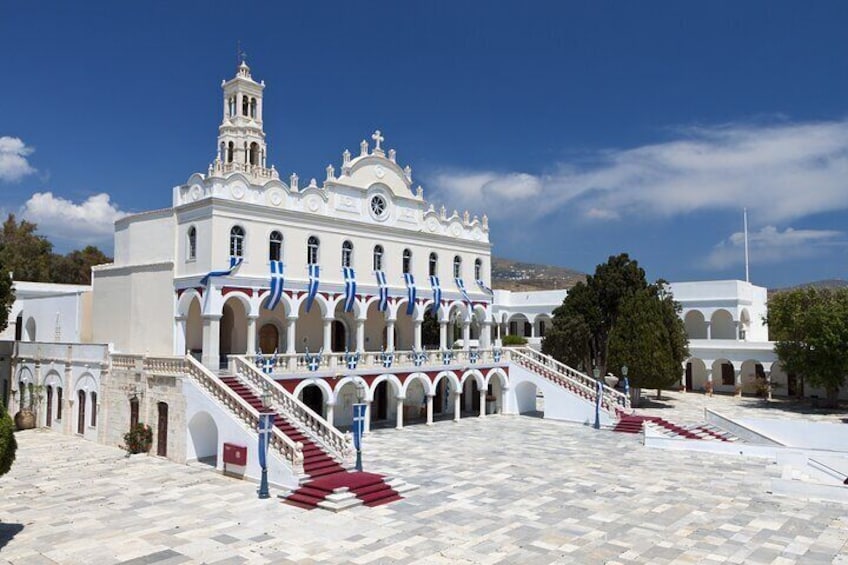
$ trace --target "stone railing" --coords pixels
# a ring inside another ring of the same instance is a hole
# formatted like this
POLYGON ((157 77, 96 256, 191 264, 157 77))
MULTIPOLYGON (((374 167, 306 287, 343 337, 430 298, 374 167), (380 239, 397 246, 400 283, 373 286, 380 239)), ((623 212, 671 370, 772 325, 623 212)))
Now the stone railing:
POLYGON ((322 373, 332 373, 351 370, 384 368, 416 370, 421 367, 507 363, 510 359, 509 349, 466 350, 454 349, 443 351, 436 350, 412 351, 396 351, 389 353, 372 351, 359 353, 354 368, 348 368, 348 357, 355 354, 340 352, 326 353, 322 352, 264 355, 260 361, 258 356, 238 356, 262 368, 268 367, 274 374, 318 372, 322 373), (391 355, 391 364, 387 368, 386 355, 391 355))
POLYGON ((227 174, 237 172, 242 172, 257 178, 264 179, 279 179, 278 173, 274 167, 266 168, 259 165, 253 165, 244 163, 215 161, 210 167, 210 172, 217 174, 227 174))
MULTIPOLYGON (((510 348, 513 353, 512 360, 532 367, 534 366, 546 369, 558 378, 586 393, 590 398, 594 398, 596 394, 597 381, 593 378, 570 367, 558 361, 552 357, 539 352, 530 348, 523 347, 519 348, 510 348)), ((603 390, 602 406, 613 413, 618 409, 630 409, 630 398, 602 382, 603 390)))
MULTIPOLYGON (((246 423, 251 430, 258 430, 259 424, 259 412, 229 387, 217 376, 189 355, 184 358, 184 372, 188 375, 246 423)), ((273 427, 270 446, 279 452, 290 464, 295 475, 303 475, 303 447, 301 443, 292 440, 278 429, 273 427)), ((160 358, 155 358, 154 365, 167 370, 163 365, 159 365, 160 358)))
POLYGON ((352 455, 352 439, 350 433, 344 434, 290 393, 276 381, 262 372, 247 358, 243 356, 230 356, 231 368, 235 374, 246 381, 258 394, 263 395, 267 394, 269 403, 273 409, 281 413, 303 429, 333 456, 342 462, 348 462, 352 455))
POLYGON ((12 357, 20 361, 31 361, 45 363, 55 362, 60 363, 87 364, 105 366, 109 364, 109 353, 108 346, 104 344, 79 344, 56 342, 28 342, 16 341, 13 348, 12 357))

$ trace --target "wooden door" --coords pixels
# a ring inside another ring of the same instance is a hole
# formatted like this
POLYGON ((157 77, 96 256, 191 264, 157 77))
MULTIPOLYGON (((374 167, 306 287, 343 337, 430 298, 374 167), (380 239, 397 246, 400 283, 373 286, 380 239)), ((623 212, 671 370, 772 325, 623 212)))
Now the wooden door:
POLYGON ((46 426, 51 428, 52 420, 52 415, 53 393, 53 386, 47 386, 46 401, 47 402, 46 409, 46 426))
POLYGON ((274 324, 266 324, 261 327, 259 335, 260 349, 263 354, 272 354, 278 350, 279 338, 279 332, 277 328, 274 324))
POLYGON ((86 396, 85 391, 81 390, 78 393, 78 426, 77 433, 83 435, 85 430, 85 414, 86 396))
POLYGON ((157 438, 157 455, 164 457, 167 456, 168 421, 168 407, 167 403, 161 402, 158 405, 158 415, 157 438))
POLYGON ((693 375, 692 362, 686 364, 685 383, 685 387, 687 391, 693 391, 693 375))

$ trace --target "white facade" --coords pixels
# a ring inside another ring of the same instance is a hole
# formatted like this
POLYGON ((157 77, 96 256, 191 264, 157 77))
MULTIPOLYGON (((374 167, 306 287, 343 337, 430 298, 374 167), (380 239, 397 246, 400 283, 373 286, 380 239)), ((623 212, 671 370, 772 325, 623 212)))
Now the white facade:
POLYGON ((492 309, 498 339, 505 335, 517 335, 527 338, 529 346, 539 349, 546 330, 550 327, 554 310, 561 305, 567 294, 567 290, 562 289, 538 291, 519 291, 495 290, 492 309))
POLYGON ((78 343, 91 341, 91 286, 15 281, 13 285, 15 293, 15 300, 9 313, 7 328, 0 335, 0 340, 47 341, 78 343))

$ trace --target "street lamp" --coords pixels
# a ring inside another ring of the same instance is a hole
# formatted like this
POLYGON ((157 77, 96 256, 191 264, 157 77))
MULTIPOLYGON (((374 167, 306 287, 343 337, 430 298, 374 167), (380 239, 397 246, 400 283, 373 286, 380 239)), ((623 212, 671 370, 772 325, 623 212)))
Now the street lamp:
POLYGON ((600 413, 602 390, 602 383, 600 379, 600 370, 596 364, 593 370, 593 374, 595 379, 596 391, 595 419, 594 426, 595 429, 600 429, 600 413))
POLYGON ((624 390, 625 396, 629 396, 629 389, 628 368, 626 364, 621 367, 621 372, 623 377, 624 383, 624 390))
POLYGON ((271 393, 267 386, 262 389, 261 400, 263 411, 259 415, 259 459, 261 470, 260 486, 258 492, 258 498, 262 499, 266 499, 270 497, 267 471, 267 454, 272 428, 274 424, 275 414, 270 408, 271 400, 271 393))
POLYGON ((356 456, 355 467, 357 471, 362 471, 362 457, 361 452, 362 436, 364 432, 364 428, 366 411, 365 410, 367 406, 363 401, 365 396, 365 385, 361 378, 354 381, 356 386, 358 402, 353 405, 353 427, 354 445, 356 452, 356 456))

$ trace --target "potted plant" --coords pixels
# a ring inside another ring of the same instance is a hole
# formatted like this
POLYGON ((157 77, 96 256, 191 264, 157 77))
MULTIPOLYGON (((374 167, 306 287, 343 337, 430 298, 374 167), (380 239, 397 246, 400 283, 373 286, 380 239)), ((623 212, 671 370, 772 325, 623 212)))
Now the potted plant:
MULTIPOLYGON (((32 429, 36 427, 37 417, 37 409, 40 405, 44 397, 44 385, 33 385, 27 389, 28 394, 26 396, 29 402, 21 407, 20 411, 14 415, 14 420, 16 429, 21 430, 32 429)), ((23 387, 28 385, 20 384, 23 387)))
POLYGON ((140 422, 129 430, 124 436, 125 446, 122 447, 127 451, 127 456, 140 453, 146 453, 150 451, 152 444, 152 430, 150 426, 140 422))

